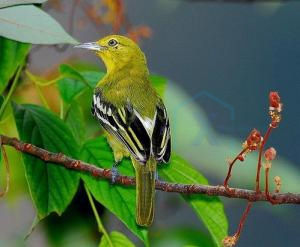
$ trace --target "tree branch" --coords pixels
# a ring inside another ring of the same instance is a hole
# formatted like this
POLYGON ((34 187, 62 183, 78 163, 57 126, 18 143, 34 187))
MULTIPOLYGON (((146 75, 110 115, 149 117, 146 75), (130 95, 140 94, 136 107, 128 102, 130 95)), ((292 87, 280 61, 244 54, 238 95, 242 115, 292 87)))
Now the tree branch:
MULTIPOLYGON (((54 153, 44 149, 40 148, 28 143, 25 143, 15 138, 11 138, 4 135, 0 135, 0 141, 1 145, 6 145, 14 147, 17 150, 24 153, 30 154, 44 161, 54 163, 66 167, 67 169, 71 169, 89 173, 96 178, 103 178, 111 181, 112 175, 111 170, 97 167, 94 165, 78 160, 73 159, 61 153, 54 153)), ((251 190, 236 188, 230 188, 230 193, 221 185, 214 186, 197 184, 183 184, 171 183, 160 181, 156 181, 156 189, 168 192, 174 192, 188 194, 205 194, 209 196, 221 196, 233 198, 245 199, 249 201, 269 201, 264 192, 257 194, 255 191, 251 190)), ((276 200, 276 204, 300 204, 300 194, 286 193, 269 193, 270 197, 274 200, 276 200)), ((117 176, 115 179, 115 183, 125 185, 135 185, 135 178, 127 176, 117 176)))

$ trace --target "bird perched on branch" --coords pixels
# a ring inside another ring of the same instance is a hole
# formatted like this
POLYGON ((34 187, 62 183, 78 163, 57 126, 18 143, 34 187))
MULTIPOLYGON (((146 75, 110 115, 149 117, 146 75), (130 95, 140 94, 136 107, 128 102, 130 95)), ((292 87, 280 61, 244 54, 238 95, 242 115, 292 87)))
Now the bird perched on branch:
POLYGON ((129 38, 118 35, 110 35, 96 42, 89 43, 85 43, 75 46, 78 48, 84 48, 94 51, 103 61, 107 69, 107 73, 97 85, 94 92, 92 103, 92 112, 99 121, 105 132, 108 141, 113 151, 116 164, 120 162, 123 157, 130 157, 136 173, 136 221, 138 225, 145 226, 149 226, 153 222, 154 212, 155 181, 156 175, 156 167, 158 163, 166 163, 170 160, 171 142, 169 121, 166 109, 163 102, 151 84, 145 56, 137 44, 129 38))

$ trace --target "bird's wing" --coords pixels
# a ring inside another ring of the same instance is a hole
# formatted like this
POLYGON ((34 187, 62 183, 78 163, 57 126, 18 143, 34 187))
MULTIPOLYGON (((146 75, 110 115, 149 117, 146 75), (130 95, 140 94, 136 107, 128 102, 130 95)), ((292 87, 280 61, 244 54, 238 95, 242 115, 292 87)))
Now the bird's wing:
POLYGON ((160 101, 156 109, 156 114, 155 123, 152 135, 152 151, 157 161, 157 162, 162 163, 160 162, 166 163, 169 161, 171 152, 171 140, 170 127, 169 120, 166 109, 162 101, 160 101))
POLYGON ((124 106, 120 108, 115 107, 114 105, 105 101, 99 92, 94 94, 92 106, 92 114, 97 117, 101 124, 108 132, 112 134, 120 141, 124 144, 135 159, 145 164, 150 157, 151 153, 159 163, 163 162, 166 163, 170 160, 171 146, 171 142, 169 120, 165 107, 161 100, 156 107, 155 115, 153 119, 141 116, 132 106, 129 102, 124 106))
POLYGON ((104 100, 100 92, 96 92, 93 97, 92 110, 93 115, 97 117, 101 124, 109 133, 113 135, 126 146, 129 151, 133 156, 137 160, 142 163, 146 163, 150 156, 151 150, 151 140, 150 136, 148 132, 148 122, 142 119, 140 115, 137 112, 129 103, 124 106, 120 108, 115 107, 114 105, 104 100))

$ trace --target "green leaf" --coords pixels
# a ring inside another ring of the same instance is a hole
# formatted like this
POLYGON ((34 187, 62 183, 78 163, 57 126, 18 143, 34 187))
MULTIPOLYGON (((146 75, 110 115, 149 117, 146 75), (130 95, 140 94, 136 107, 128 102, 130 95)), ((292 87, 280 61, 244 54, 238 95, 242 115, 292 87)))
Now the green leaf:
POLYGON ((8 83, 14 74, 17 68, 24 59, 28 52, 30 48, 30 44, 21 43, 1 37, 0 38, 0 49, 1 53, 0 58, 0 94, 2 94, 8 83))
POLYGON ((85 136, 85 131, 84 118, 82 109, 79 104, 75 101, 73 101, 68 110, 65 117, 65 121, 66 123, 69 127, 75 138, 77 142, 81 144, 84 140, 85 136))
POLYGON ((163 77, 156 75, 150 75, 150 80, 153 86, 162 98, 164 95, 164 94, 166 87, 167 83, 167 79, 163 77))
POLYGON ((60 72, 61 74, 64 78, 58 81, 58 88, 61 96, 65 103, 71 103, 74 98, 81 93, 86 89, 89 88, 92 92, 96 85, 99 81, 104 75, 104 73, 102 72, 87 71, 83 72, 79 72, 75 70, 75 69, 68 65, 61 65, 60 68, 60 72))
POLYGON ((60 74, 64 77, 58 81, 58 88, 61 96, 64 101, 65 102, 69 104, 70 103, 71 103, 75 96, 82 92, 86 87, 90 87, 85 79, 82 75, 69 65, 64 64, 60 66, 60 74))
POLYGON ((59 70, 60 70, 60 74, 64 76, 65 77, 77 80, 84 82, 85 80, 85 78, 75 69, 71 66, 66 64, 61 64, 59 70))
MULTIPOLYGON (((190 204, 198 216, 203 222, 209 231, 214 241, 216 246, 221 246, 222 239, 228 235, 228 224, 223 205, 217 196, 215 197, 203 195, 183 195, 184 199, 190 204)), ((193 184, 208 184, 207 179, 203 176, 190 165, 183 159, 177 155, 173 155, 170 164, 166 166, 162 166, 159 171, 161 176, 171 182, 193 184)))
POLYGON ((0 8, 8 7, 11 6, 16 5, 33 4, 40 4, 45 2, 48 0, 0 0, 0 8))
POLYGON ((2 95, 0 95, 0 109, 4 101, 4 96, 2 95))
MULTIPOLYGON (((111 185, 109 181, 97 179, 87 174, 82 174, 82 178, 95 199, 114 214, 136 235, 143 241, 148 244, 147 230, 137 225, 135 221, 135 188, 116 185, 111 185)), ((93 139, 88 141, 82 146, 81 159, 102 168, 111 168, 114 162, 114 158, 111 150, 104 137, 93 139)), ((134 175, 132 164, 128 159, 122 161, 119 167, 119 170, 122 175, 134 175)))
MULTIPOLYGON (((58 215, 62 214, 71 201, 75 194, 79 184, 80 176, 78 172, 69 170, 58 165, 42 161, 37 158, 27 154, 23 154, 26 176, 32 198, 35 206, 37 210, 39 219, 43 218, 55 211, 58 215)), ((18 105, 14 104, 13 106, 16 123, 20 138, 24 142, 30 143, 53 152, 60 152, 72 157, 76 158, 78 154, 78 147, 74 138, 71 132, 64 122, 51 112, 37 105, 18 105)))
POLYGON ((97 72, 93 71, 84 71, 79 73, 84 76, 84 77, 90 86, 94 89, 100 80, 104 77, 105 73, 101 71, 97 72))
POLYGON ((62 78, 64 79, 60 79, 57 83, 58 87, 61 97, 65 103, 70 104, 74 98, 86 88, 86 85, 80 80, 76 80, 69 78, 62 78))
MULTIPOLYGON (((120 232, 114 231, 109 234, 110 236, 111 241, 113 245, 113 247, 134 247, 135 245, 123 234, 120 232)), ((99 247, 111 247, 111 245, 110 245, 105 237, 106 236, 103 236, 99 245, 99 247)))
POLYGON ((179 228, 173 228, 155 229, 152 233, 153 238, 151 240, 151 244, 154 246, 160 246, 185 247, 190 246, 188 247, 194 246, 209 247, 214 246, 214 243, 209 235, 191 227, 182 226, 179 228))
POLYGON ((11 39, 23 42, 35 44, 57 44, 62 43, 77 44, 78 42, 67 33, 61 26, 58 22, 45 12, 39 8, 33 5, 21 5, 5 8, 0 9, 0 35, 11 39))

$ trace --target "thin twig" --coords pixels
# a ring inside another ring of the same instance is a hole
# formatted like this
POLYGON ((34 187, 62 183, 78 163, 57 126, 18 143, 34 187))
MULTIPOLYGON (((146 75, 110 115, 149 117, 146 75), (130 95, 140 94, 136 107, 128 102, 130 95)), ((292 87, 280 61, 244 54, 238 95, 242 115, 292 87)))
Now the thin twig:
POLYGON ((245 148, 236 156, 234 160, 230 162, 228 172, 226 177, 223 183, 223 185, 228 192, 230 192, 229 188, 228 187, 228 182, 231 176, 233 166, 235 163, 239 158, 241 156, 248 150, 248 147, 245 148))
MULTIPOLYGON (((5 187, 3 191, 0 191, 0 197, 2 197, 7 194, 8 190, 9 192, 10 180, 10 173, 9 164, 5 148, 1 144, 1 152, 3 157, 4 163, 6 174, 6 178, 5 187)), ((0 137, 1 139, 1 135, 0 137)))
POLYGON ((272 205, 277 204, 277 201, 272 199, 271 195, 270 197, 269 186, 269 174, 270 168, 265 168, 265 193, 266 197, 270 203, 274 204, 272 205))
POLYGON ((253 204, 253 202, 248 201, 246 209, 244 211, 239 224, 237 232, 235 235, 237 238, 238 239, 240 235, 243 228, 245 222, 247 218, 251 208, 253 204))
POLYGON ((15 90, 16 87, 22 70, 24 63, 25 62, 21 62, 20 65, 19 65, 17 70, 13 81, 10 89, 7 96, 4 101, 0 109, 0 119, 2 118, 2 114, 3 115, 7 105, 8 104, 10 99, 12 95, 15 90))
POLYGON ((257 193, 260 193, 260 173, 262 165, 262 155, 264 147, 270 135, 273 128, 272 125, 270 125, 264 137, 263 136, 263 140, 259 149, 259 155, 257 167, 256 182, 256 187, 255 189, 257 193))
POLYGON ((88 198, 89 201, 95 217, 98 227, 99 232, 103 234, 103 235, 106 239, 110 247, 114 247, 114 245, 113 245, 109 235, 106 230, 103 224, 102 223, 101 219, 99 215, 95 205, 94 200, 86 185, 84 187, 87 194, 88 198))
MULTIPOLYGON (((0 134, 2 145, 6 145, 11 146, 24 153, 27 153, 39 158, 44 161, 55 163, 67 168, 89 173, 96 178, 103 178, 109 180, 112 178, 112 173, 110 169, 105 169, 97 167, 94 165, 78 160, 73 159, 61 153, 53 153, 28 143, 25 143, 15 138, 11 138, 0 134)), ((222 196, 232 198, 236 198, 245 199, 249 201, 268 201, 264 193, 257 194, 255 191, 251 190, 236 188, 230 188, 230 192, 229 194, 223 186, 219 185, 215 186, 196 184, 184 184, 172 183, 160 181, 156 181, 156 189, 167 192, 174 192, 188 194, 205 194, 211 196, 222 196)), ((286 193, 270 193, 270 197, 278 203, 276 204, 300 204, 300 194, 286 193)), ((135 185, 135 178, 127 176, 117 176, 115 180, 115 184, 130 185, 135 185)), ((53 165, 48 163, 46 164, 53 165)))

